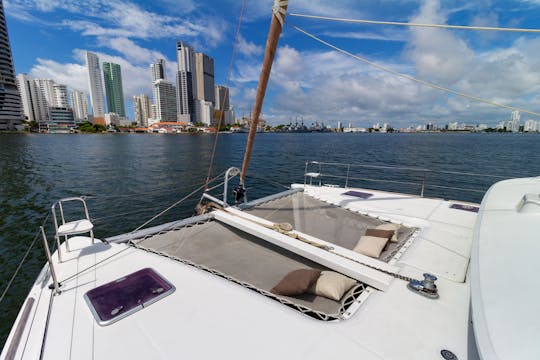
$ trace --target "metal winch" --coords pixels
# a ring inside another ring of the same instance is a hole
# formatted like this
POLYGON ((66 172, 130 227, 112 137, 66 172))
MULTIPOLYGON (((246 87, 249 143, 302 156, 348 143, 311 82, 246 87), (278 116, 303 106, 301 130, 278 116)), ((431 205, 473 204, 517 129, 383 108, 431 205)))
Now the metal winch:
POLYGON ((438 278, 436 276, 428 273, 423 273, 424 280, 420 281, 415 279, 410 280, 407 287, 412 291, 421 295, 427 297, 431 299, 435 299, 439 298, 438 290, 435 282, 438 278))

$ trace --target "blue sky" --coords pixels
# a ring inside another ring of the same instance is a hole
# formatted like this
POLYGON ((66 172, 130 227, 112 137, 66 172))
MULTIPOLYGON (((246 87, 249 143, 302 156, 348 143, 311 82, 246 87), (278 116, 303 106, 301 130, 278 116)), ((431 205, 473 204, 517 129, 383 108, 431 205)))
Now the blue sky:
MULTIPOLYGON (((102 61, 112 61, 121 64, 128 115, 133 116, 132 96, 141 93, 151 94, 150 64, 160 57, 167 59, 169 80, 176 66, 175 40, 184 40, 215 59, 216 84, 226 84, 236 25, 239 17, 241 0, 165 0, 146 1, 124 0, 4 0, 16 71, 28 73, 37 78, 49 78, 74 88, 87 91, 87 77, 83 54, 87 50, 98 53, 102 61)), ((500 109, 443 93, 382 72, 317 43, 287 25, 281 39, 262 116, 273 124, 302 120, 307 123, 319 121, 334 125, 339 120, 365 126, 378 122, 389 122, 397 128, 429 121, 442 124, 452 121, 493 124, 509 118, 510 110, 500 109)), ((460 30, 412 29, 390 26, 349 24, 289 17, 288 22, 299 26, 344 49, 402 73, 486 99, 536 112, 540 112, 540 34, 470 32, 460 30)), ((339 1, 290 0, 289 12, 375 20, 511 27, 540 28, 540 0, 502 1, 372 0, 366 1, 344 0, 339 1)), ((237 115, 248 114, 253 102, 269 24, 272 0, 248 0, 230 85, 232 99, 237 115)), ((535 118, 524 113, 523 119, 535 118)))

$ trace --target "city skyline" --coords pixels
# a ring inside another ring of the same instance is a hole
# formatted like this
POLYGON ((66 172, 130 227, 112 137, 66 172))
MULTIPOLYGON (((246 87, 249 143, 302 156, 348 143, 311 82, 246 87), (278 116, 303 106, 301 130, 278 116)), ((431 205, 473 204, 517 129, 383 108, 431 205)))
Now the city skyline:
MULTIPOLYGON (((120 0, 112 3, 99 0, 92 0, 87 4, 50 3, 46 7, 35 1, 12 0, 5 6, 12 39, 16 73, 27 73, 34 78, 50 78, 69 87, 89 92, 84 71, 84 51, 88 50, 98 55, 101 61, 117 63, 122 67, 127 115, 133 120, 133 95, 152 94, 152 84, 148 81, 147 68, 159 58, 167 62, 166 79, 176 83, 176 41, 182 40, 215 60, 215 84, 226 84, 236 20, 239 13, 239 3, 227 0, 222 3, 182 1, 174 6, 163 0, 152 2, 120 0), (51 24, 60 24, 63 41, 57 41, 60 35, 51 24), (23 35, 29 31, 38 34, 31 39, 23 35), (119 21, 122 16, 129 13, 129 17, 119 21)), ((361 126, 377 121, 387 121, 404 126, 429 120, 497 123, 508 118, 508 111, 447 95, 380 72, 312 41, 287 26, 278 50, 262 115, 272 124, 285 123, 301 115, 308 121, 352 121, 361 126)), ((290 21, 345 49, 403 73, 484 98, 533 111, 540 111, 540 73, 540 57, 536 56, 537 35, 480 33, 437 29, 408 29, 316 22, 290 17, 290 21)), ((289 11, 355 18, 514 27, 539 28, 540 9, 538 2, 531 0, 499 2, 494 5, 461 1, 445 2, 430 0, 405 3, 391 0, 382 7, 364 3, 361 9, 355 1, 345 0, 337 6, 328 7, 324 2, 299 0, 290 3, 289 11)), ((247 6, 231 80, 231 100, 239 114, 248 113, 254 97, 268 26, 272 1, 263 0, 247 6)), ((523 112, 523 120, 536 118, 523 112)))

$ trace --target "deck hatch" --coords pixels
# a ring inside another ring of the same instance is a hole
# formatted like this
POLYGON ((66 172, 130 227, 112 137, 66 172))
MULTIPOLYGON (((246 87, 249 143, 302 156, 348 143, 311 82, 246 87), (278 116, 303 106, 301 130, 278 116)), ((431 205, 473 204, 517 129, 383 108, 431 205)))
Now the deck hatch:
POLYGON ((108 283, 100 286, 87 292, 84 297, 97 322, 102 326, 108 325, 134 313, 155 302, 169 295, 175 291, 175 287, 157 273, 157 272, 150 268, 145 268, 108 283))
POLYGON ((373 194, 365 192, 357 191, 348 191, 342 194, 342 195, 358 197, 363 199, 367 199, 373 196, 373 194))
POLYGON ((479 212, 479 207, 470 205, 460 204, 454 203, 450 205, 451 210, 452 209, 454 209, 466 211, 477 213, 479 212))

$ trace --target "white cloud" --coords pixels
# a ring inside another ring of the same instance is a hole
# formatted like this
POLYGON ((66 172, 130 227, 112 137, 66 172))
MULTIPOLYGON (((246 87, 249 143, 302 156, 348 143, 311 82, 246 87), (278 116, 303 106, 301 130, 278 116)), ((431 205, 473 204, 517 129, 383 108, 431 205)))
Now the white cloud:
MULTIPOLYGON (((80 16, 61 21, 60 25, 87 36, 103 36, 122 37, 134 39, 155 39, 173 37, 202 38, 207 47, 214 47, 222 40, 226 24, 223 20, 210 16, 191 19, 185 16, 179 17, 161 14, 143 9, 135 3, 125 0, 90 0, 86 1, 66 0, 10 0, 8 7, 14 16, 22 20, 30 21, 37 18, 36 13, 50 13, 57 10, 62 10, 80 16)), ((181 3, 189 8, 190 1, 181 3)))
POLYGON ((237 44, 238 50, 239 53, 248 56, 257 56, 262 54, 263 52, 263 47, 245 39, 242 35, 239 35, 237 44))
MULTIPOLYGON (((411 32, 411 41, 408 47, 407 55, 414 62, 416 69, 416 73, 420 78, 443 85, 448 86, 455 83, 464 76, 465 72, 469 71, 473 57, 473 53, 469 48, 465 41, 459 38, 449 30, 438 29, 414 28, 410 30, 411 32)), ((429 23, 442 24, 447 22, 438 0, 426 0, 420 10, 419 14, 411 19, 411 22, 422 23, 429 23)))

